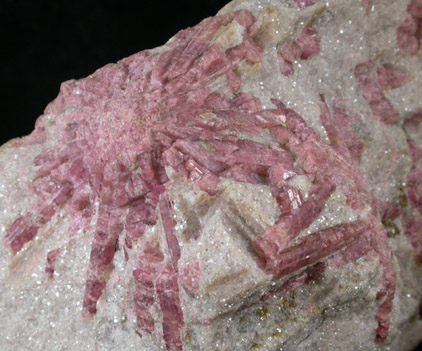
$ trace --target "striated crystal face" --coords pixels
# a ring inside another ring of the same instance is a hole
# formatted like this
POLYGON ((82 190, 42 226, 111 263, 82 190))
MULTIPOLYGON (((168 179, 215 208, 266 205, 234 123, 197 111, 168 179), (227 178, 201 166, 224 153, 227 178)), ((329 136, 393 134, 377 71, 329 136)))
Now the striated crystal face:
POLYGON ((326 3, 319 1, 290 1, 232 1, 217 15, 178 33, 163 47, 138 53, 101 69, 84 79, 62 83, 60 95, 48 105, 31 135, 7 143, 0 152, 2 171, 0 194, 1 225, 4 238, 1 252, 4 315, 14 321, 2 331, 9 345, 20 345, 19 334, 28 335, 26 329, 12 335, 16 322, 27 314, 33 324, 29 344, 46 349, 127 349, 180 351, 185 350, 285 350, 320 349, 410 350, 421 336, 422 216, 422 168, 420 34, 422 4, 415 0, 408 4, 379 3, 376 12, 371 1, 326 3), (59 336, 53 346, 44 326, 49 324, 59 336))

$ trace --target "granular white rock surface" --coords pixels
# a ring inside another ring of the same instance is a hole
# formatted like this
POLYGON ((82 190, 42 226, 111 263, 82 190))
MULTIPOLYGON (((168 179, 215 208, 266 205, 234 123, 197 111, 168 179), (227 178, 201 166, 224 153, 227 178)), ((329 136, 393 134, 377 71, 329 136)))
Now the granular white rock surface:
POLYGON ((168 351, 320 350, 411 351, 422 338, 422 1, 375 0, 233 0, 215 16, 179 33, 162 47, 138 53, 100 69, 87 78, 63 83, 58 97, 48 105, 31 135, 5 143, 0 149, 0 339, 1 350, 115 350, 168 351))

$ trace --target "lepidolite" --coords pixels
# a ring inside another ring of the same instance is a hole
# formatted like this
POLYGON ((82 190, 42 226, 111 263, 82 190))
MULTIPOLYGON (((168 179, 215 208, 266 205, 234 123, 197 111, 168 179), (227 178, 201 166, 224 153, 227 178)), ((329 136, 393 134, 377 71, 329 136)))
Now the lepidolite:
POLYGON ((107 65, 86 78, 63 83, 57 98, 48 105, 31 135, 10 141, 0 149, 1 270, 0 333, 3 349, 58 350, 346 350, 411 350, 422 338, 422 48, 422 2, 381 0, 343 1, 234 0, 217 15, 178 33, 162 47, 137 53, 114 64, 107 65))

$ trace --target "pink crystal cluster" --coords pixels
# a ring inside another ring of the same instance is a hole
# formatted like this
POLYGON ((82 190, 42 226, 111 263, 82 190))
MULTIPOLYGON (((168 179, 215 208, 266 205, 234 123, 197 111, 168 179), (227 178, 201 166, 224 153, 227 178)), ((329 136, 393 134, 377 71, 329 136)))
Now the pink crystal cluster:
POLYGON ((278 60, 280 72, 284 76, 288 77, 292 75, 294 71, 293 67, 293 63, 299 60, 305 60, 315 55, 319 54, 320 50, 320 43, 321 39, 319 35, 316 30, 310 27, 305 27, 295 41, 286 42, 278 53, 278 60))
MULTIPOLYGON (((379 257, 383 270, 377 297, 380 303, 376 317, 378 324, 376 342, 384 342, 387 337, 396 281, 386 230, 382 223, 383 217, 396 218, 401 211, 392 204, 380 204, 365 188, 365 182, 359 168, 363 146, 339 98, 330 110, 322 95, 319 101, 320 120, 328 135, 329 143, 322 141, 320 135, 308 126, 302 117, 279 101, 272 99, 273 107, 265 110, 257 97, 241 92, 242 78, 236 71, 237 64, 259 65, 263 58, 263 52, 253 39, 258 27, 250 12, 243 10, 234 14, 206 19, 196 26, 179 32, 162 53, 142 52, 100 69, 87 78, 63 84, 59 97, 47 107, 46 114, 56 114, 57 145, 41 153, 34 161, 38 176, 31 186, 38 203, 10 224, 5 240, 14 254, 22 250, 52 218, 63 207, 72 217, 71 231, 88 230, 94 213, 98 217, 92 244, 83 307, 85 316, 94 315, 113 267, 113 260, 119 237, 123 235, 126 258, 136 249, 137 265, 133 272, 135 288, 133 295, 139 336, 156 330, 151 308, 157 301, 162 311, 163 337, 168 350, 181 351, 184 321, 179 294, 179 284, 192 297, 199 288, 200 266, 195 260, 180 269, 181 248, 178 241, 166 167, 171 167, 180 176, 211 196, 219 196, 218 185, 222 177, 241 182, 268 185, 281 213, 276 223, 259 234, 251 243, 256 253, 258 266, 275 281, 284 280, 266 295, 279 291, 289 291, 309 282, 329 265, 341 266, 373 252, 379 257), (316 221, 334 190, 343 193, 350 207, 359 211, 369 206, 371 210, 367 218, 327 228, 304 236, 298 235, 316 221), (242 43, 225 50, 212 41, 218 30, 232 22, 244 27, 242 43), (147 227, 162 224, 167 246, 166 251, 156 242, 142 242, 147 227), (288 181, 298 175, 304 175, 313 183, 306 199, 288 181), (209 85, 223 77, 232 96, 210 91, 209 85), (272 141, 268 146, 239 135, 270 135, 272 141)), ((357 65, 354 75, 376 119, 386 124, 396 124, 400 118, 382 92, 407 83, 407 76, 384 67, 376 68, 372 61, 357 65)), ((292 62, 319 54, 321 38, 314 29, 306 27, 295 41, 284 45, 278 55, 281 73, 287 76, 293 74, 292 62)), ((416 166, 409 174, 409 202, 417 211, 422 212, 422 167, 416 166)), ((421 218, 412 216, 407 219, 406 232, 419 257, 422 261, 421 218)), ((45 127, 39 121, 34 133, 18 143, 42 143, 46 140, 45 127)), ((52 279, 60 247, 48 253, 46 271, 52 279)), ((415 164, 420 160, 420 149, 409 139, 415 164)), ((406 121, 409 127, 422 121, 419 113, 406 121)), ((295 1, 301 6, 310 6, 313 1, 295 1)))
POLYGON ((401 51, 405 54, 412 55, 416 55, 418 52, 420 47, 420 43, 422 36, 422 0, 412 0, 408 6, 405 22, 399 27, 397 34, 397 39, 398 45, 401 51))

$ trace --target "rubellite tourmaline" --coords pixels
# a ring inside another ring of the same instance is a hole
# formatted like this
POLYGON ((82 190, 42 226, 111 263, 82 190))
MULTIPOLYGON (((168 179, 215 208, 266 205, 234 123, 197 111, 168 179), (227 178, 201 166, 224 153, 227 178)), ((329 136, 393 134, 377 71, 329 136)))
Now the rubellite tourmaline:
MULTIPOLYGON (((5 268, 0 279, 5 296, 1 314, 19 316, 20 294, 48 302, 53 288, 59 291, 70 285, 69 300, 81 306, 67 316, 72 326, 69 336, 58 338, 54 347, 43 341, 45 322, 61 325, 57 315, 46 317, 39 311, 27 314, 39 319, 28 344, 11 334, 7 326, 0 335, 7 335, 7 345, 31 345, 32 339, 47 349, 74 348, 73 337, 81 349, 131 349, 120 345, 123 339, 138 350, 410 350, 421 336, 422 322, 418 311, 422 297, 422 77, 420 50, 421 2, 414 0, 405 6, 387 1, 339 2, 234 0, 217 15, 179 32, 164 47, 144 51, 108 65, 88 77, 63 83, 58 96, 41 115, 32 134, 4 145, 0 151, 1 178, 0 209, 3 229, 1 261, 5 268), (379 28, 396 28, 383 34, 379 28)), ((59 297, 41 310, 69 309, 72 305, 59 297)))

